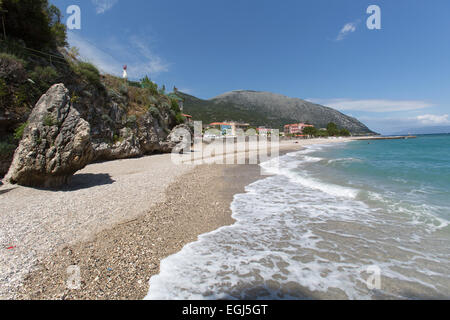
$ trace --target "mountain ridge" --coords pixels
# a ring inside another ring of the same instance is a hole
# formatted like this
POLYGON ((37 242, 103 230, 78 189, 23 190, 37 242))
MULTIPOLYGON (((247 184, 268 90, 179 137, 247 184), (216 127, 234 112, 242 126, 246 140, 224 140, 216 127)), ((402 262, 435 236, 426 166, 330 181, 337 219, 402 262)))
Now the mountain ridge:
POLYGON ((346 115, 334 109, 307 101, 302 99, 289 97, 281 94, 264 91, 244 90, 235 90, 229 91, 207 100, 198 98, 194 96, 180 92, 177 93, 185 100, 185 112, 206 123, 218 121, 240 121, 247 122, 254 126, 263 126, 282 129, 285 124, 303 122, 312 124, 319 128, 325 128, 329 122, 334 122, 341 128, 347 129, 354 134, 376 134, 357 119, 346 115))

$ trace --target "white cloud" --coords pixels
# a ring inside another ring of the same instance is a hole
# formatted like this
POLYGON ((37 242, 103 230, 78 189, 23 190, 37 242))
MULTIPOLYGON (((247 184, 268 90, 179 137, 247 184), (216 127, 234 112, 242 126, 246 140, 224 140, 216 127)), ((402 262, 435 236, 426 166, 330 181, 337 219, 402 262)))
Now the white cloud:
POLYGON ((96 8, 96 13, 98 14, 102 14, 109 10, 116 4, 117 4, 118 0, 91 0, 93 4, 96 8))
POLYGON ((357 26, 358 22, 352 22, 345 24, 344 27, 343 27, 336 38, 336 41, 340 41, 344 39, 347 35, 356 31, 357 26))
POLYGON ((445 126, 450 124, 449 115, 435 115, 429 114, 427 115, 418 116, 412 117, 384 117, 364 116, 358 117, 358 120, 362 121, 371 128, 371 129, 384 134, 397 134, 400 132, 414 132, 415 129, 420 128, 428 127, 445 126))
POLYGON ((68 40, 70 45, 77 47, 80 51, 80 55, 82 59, 90 62, 97 66, 102 72, 112 74, 118 76, 122 76, 122 68, 126 63, 128 67, 128 74, 131 79, 139 79, 147 75, 153 79, 161 73, 169 71, 169 64, 151 50, 149 45, 145 38, 134 36, 125 41, 120 41, 115 38, 108 39, 104 47, 108 48, 108 52, 97 45, 73 32, 68 32, 68 40))
POLYGON ((417 119, 421 124, 426 125, 435 125, 450 124, 449 117, 449 115, 447 114, 438 116, 440 115, 425 114, 427 115, 423 115, 417 116, 417 119))
POLYGON ((373 112, 378 113, 390 112, 407 111, 418 110, 428 108, 434 106, 429 103, 424 101, 410 100, 397 100, 375 99, 351 100, 353 99, 310 99, 310 101, 327 106, 328 106, 341 111, 346 111, 350 110, 357 111, 373 112))
POLYGON ((181 89, 177 89, 180 91, 187 94, 192 94, 193 92, 193 90, 188 88, 179 88, 181 89))
POLYGON ((144 60, 136 65, 136 73, 143 72, 153 74, 158 74, 163 72, 167 72, 170 64, 165 63, 160 57, 153 53, 149 46, 145 42, 142 38, 133 35, 130 39, 130 43, 135 49, 138 54, 144 58, 144 60))

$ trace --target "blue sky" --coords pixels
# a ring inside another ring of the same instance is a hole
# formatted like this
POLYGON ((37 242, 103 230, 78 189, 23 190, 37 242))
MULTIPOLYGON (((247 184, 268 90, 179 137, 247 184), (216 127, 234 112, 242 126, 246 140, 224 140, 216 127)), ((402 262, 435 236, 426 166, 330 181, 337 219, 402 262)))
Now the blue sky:
POLYGON ((211 98, 227 91, 242 89, 269 91, 316 102, 333 107, 345 113, 356 117, 378 132, 389 134, 409 128, 439 125, 450 125, 450 0, 390 0, 386 1, 344 0, 188 0, 52 0, 64 13, 69 5, 75 4, 81 7, 81 30, 69 31, 69 42, 80 49, 83 58, 94 63, 103 71, 120 75, 123 64, 129 65, 129 78, 138 79, 147 74, 156 82, 170 88, 175 85, 181 90, 202 98, 211 98), (381 9, 381 30, 369 30, 365 24, 369 16, 366 12, 369 5, 378 5, 381 9))

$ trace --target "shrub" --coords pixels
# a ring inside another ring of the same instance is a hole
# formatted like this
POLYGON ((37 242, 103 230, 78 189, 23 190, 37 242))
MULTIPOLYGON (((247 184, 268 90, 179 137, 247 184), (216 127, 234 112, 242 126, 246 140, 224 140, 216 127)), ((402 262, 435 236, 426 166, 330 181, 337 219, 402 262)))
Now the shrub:
POLYGON ((178 125, 181 124, 185 123, 186 119, 181 113, 177 113, 179 114, 176 114, 175 118, 176 122, 178 125))
POLYGON ((149 111, 152 116, 152 117, 157 118, 161 117, 160 116, 160 112, 159 109, 153 106, 152 105, 149 109, 149 111))
POLYGON ((159 102, 158 101, 154 96, 149 96, 148 99, 149 103, 153 105, 155 105, 159 102))
POLYGON ((158 91, 158 85, 150 80, 147 75, 146 77, 141 80, 141 87, 148 90, 151 95, 156 96, 159 94, 158 91))
POLYGON ((137 119, 136 115, 132 115, 127 118, 127 127, 134 127, 136 125, 137 119))
POLYGON ((48 0, 1 0, 2 9, 9 11, 5 20, 5 27, 10 38, 17 38, 21 39, 26 43, 27 47, 36 48, 38 49, 59 46, 64 46, 66 43, 66 27, 61 21, 62 16, 60 11, 55 5, 49 5, 48 0))
POLYGON ((2 99, 8 96, 9 95, 9 91, 7 86, 5 80, 0 78, 0 99, 2 99))
POLYGON ((141 83, 134 81, 128 81, 128 85, 134 87, 138 88, 142 88, 141 83))
POLYGON ((22 64, 22 66, 25 66, 26 64, 25 60, 22 59, 13 54, 8 53, 4 52, 0 52, 0 59, 3 60, 7 60, 14 61, 18 63, 22 64))
POLYGON ((14 134, 14 139, 18 141, 20 141, 22 139, 26 126, 27 128, 28 122, 26 122, 21 124, 16 128, 14 134))
POLYGON ((340 131, 340 135, 346 137, 350 136, 351 134, 349 130, 345 129, 341 129, 340 131))
POLYGON ((12 154, 16 148, 16 146, 12 144, 5 142, 0 142, 0 156, 8 156, 12 155, 12 154))
POLYGON ((127 96, 129 91, 127 86, 125 84, 121 84, 123 85, 120 85, 118 89, 120 94, 125 95, 123 96, 127 96))
POLYGON ((84 80, 93 85, 97 87, 101 87, 100 74, 99 70, 92 64, 87 62, 80 62, 78 63, 73 65, 72 67, 74 72, 78 75, 84 80))
POLYGON ((58 122, 50 115, 46 115, 44 118, 43 124, 50 127, 58 125, 58 122))
POLYGON ((102 118, 103 121, 109 124, 114 124, 114 122, 107 114, 103 114, 101 118, 102 118))
POLYGON ((170 98, 171 105, 171 109, 177 114, 181 112, 181 109, 180 109, 178 101, 176 99, 172 98, 171 100, 170 98))
POLYGON ((30 73, 30 78, 36 83, 37 83, 41 90, 44 91, 48 90, 49 87, 57 82, 59 75, 57 71, 53 68, 49 66, 45 67, 38 66, 34 68, 33 72, 30 73))

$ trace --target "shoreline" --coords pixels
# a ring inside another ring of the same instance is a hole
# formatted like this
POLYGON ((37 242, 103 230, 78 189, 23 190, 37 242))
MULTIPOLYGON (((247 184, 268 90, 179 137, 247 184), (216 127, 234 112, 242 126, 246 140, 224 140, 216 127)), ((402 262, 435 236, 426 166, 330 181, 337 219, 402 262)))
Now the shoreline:
POLYGON ((259 165, 233 166, 203 165, 182 176, 168 187, 165 201, 155 206, 147 213, 128 223, 117 225, 96 235, 94 240, 68 246, 40 262, 38 268, 27 276, 15 298, 29 300, 55 299, 84 300, 88 299, 125 300, 141 300, 148 294, 150 278, 158 273, 161 260, 181 250, 186 244, 196 241, 199 235, 213 231, 224 226, 231 225, 235 222, 231 215, 230 205, 235 194, 245 192, 245 186, 261 178, 259 165), (70 290, 66 288, 67 267, 74 265, 80 266, 82 286, 80 290, 70 290))
MULTIPOLYGON (((191 168, 168 184, 162 201, 156 203, 145 213, 138 214, 109 226, 98 232, 91 232, 91 237, 82 239, 73 243, 68 243, 48 255, 40 256, 33 270, 26 275, 22 284, 13 295, 14 299, 119 299, 142 299, 148 294, 150 277, 159 273, 159 265, 161 260, 179 251, 187 244, 197 240, 198 236, 234 223, 230 206, 235 194, 243 193, 247 185, 261 178, 259 165, 205 165, 191 168), (67 267, 77 265, 81 272, 81 290, 68 290, 66 283, 68 276, 67 267)), ((281 145, 280 154, 301 150, 305 145, 330 143, 334 141, 324 140, 305 140, 281 145)), ((345 142, 350 140, 346 139, 333 142, 345 142)))

